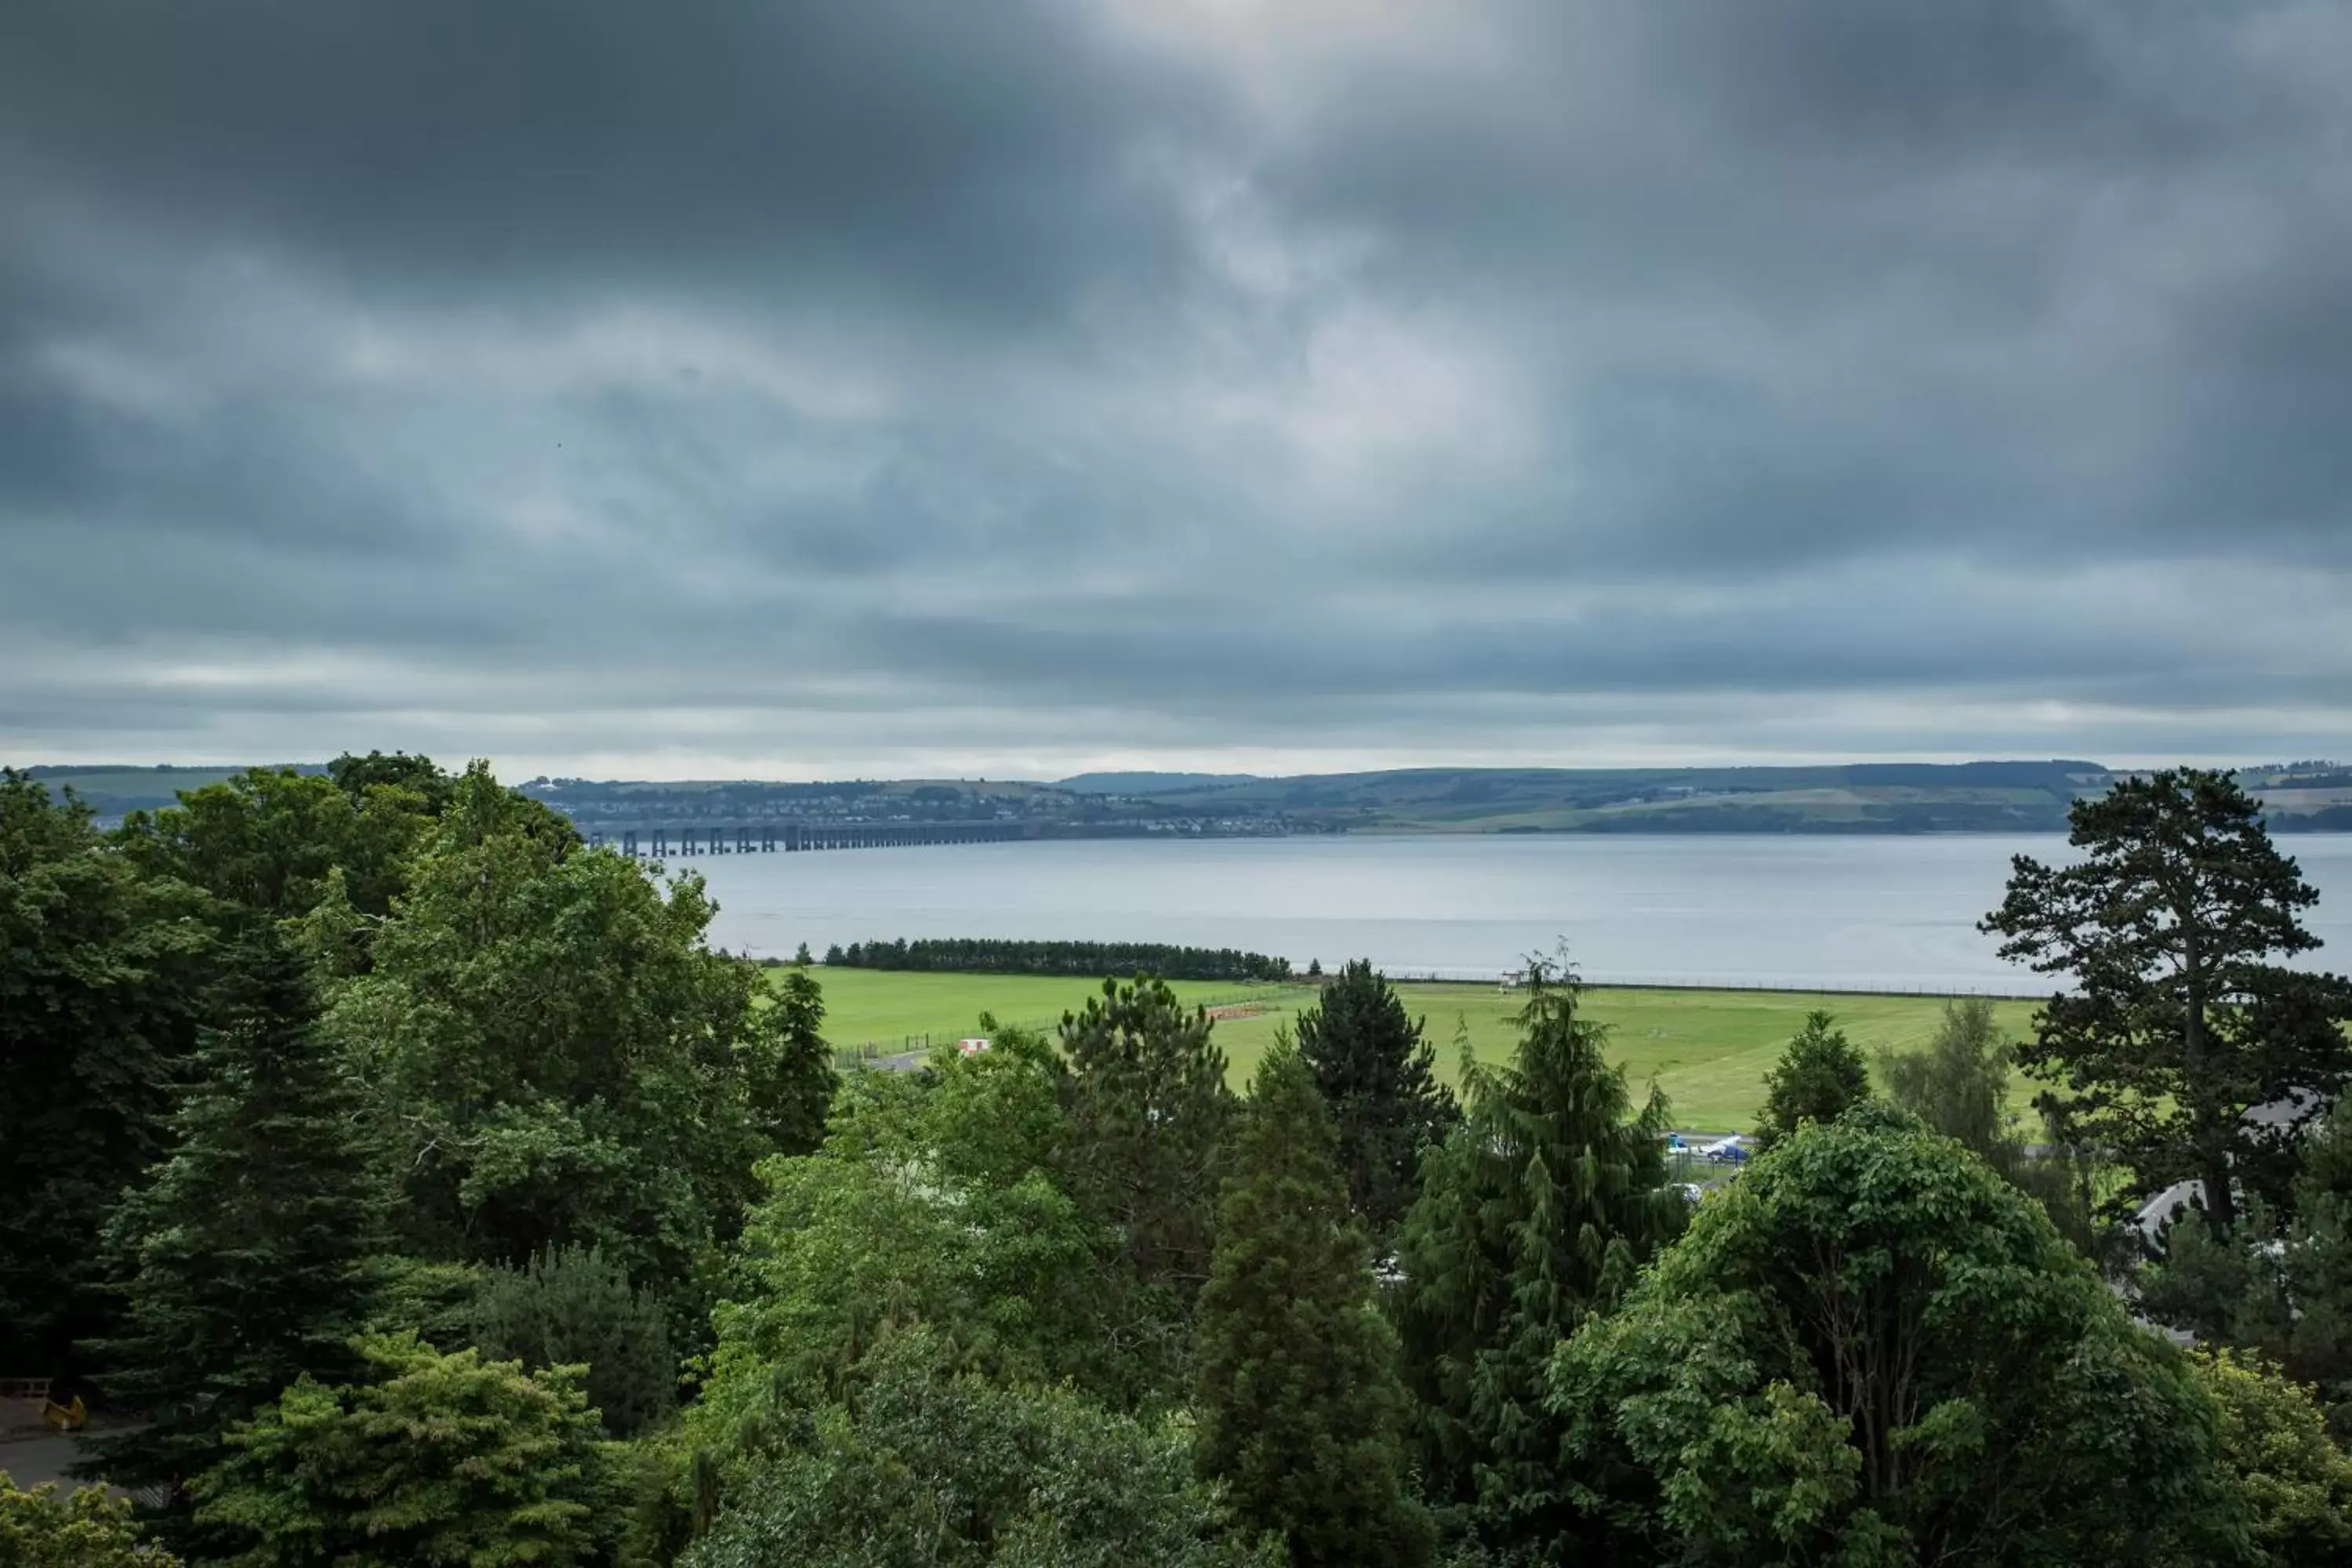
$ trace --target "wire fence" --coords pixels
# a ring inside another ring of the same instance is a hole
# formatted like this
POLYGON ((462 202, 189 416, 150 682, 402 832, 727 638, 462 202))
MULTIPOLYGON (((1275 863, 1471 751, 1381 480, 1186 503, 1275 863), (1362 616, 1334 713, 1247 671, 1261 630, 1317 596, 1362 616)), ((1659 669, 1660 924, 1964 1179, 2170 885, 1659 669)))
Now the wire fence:
MULTIPOLYGON (((859 1066, 893 1058, 927 1057, 940 1042, 973 1037, 927 1031, 835 1047, 836 1066, 859 1066)), ((1250 989, 1184 998, 1186 1005, 1214 1012, 1227 1008, 1248 1007, 1255 1011, 1270 1010, 1307 999, 1318 992, 1313 984, 1267 983, 1250 989)), ((1057 1029, 1065 1014, 1057 1013, 1049 1017, 999 1022, 998 1026, 1041 1032, 1057 1029)))
MULTIPOLYGON (((1592 990, 1648 990, 1945 998, 1983 997, 1991 999, 2043 1000, 2051 994, 2050 988, 2030 989, 2019 984, 1884 981, 1851 975, 1829 979, 1726 977, 1719 975, 1596 973, 1578 971, 1578 984, 1592 990)), ((1423 967, 1383 970, 1391 983, 1509 986, 1523 971, 1491 967, 1423 967)))

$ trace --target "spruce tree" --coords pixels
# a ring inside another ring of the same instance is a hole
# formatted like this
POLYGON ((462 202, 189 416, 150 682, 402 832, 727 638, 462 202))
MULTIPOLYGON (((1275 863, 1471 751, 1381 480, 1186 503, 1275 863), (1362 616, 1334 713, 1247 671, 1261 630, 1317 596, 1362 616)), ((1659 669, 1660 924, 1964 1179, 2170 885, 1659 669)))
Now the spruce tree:
POLYGON ((821 1035, 824 1010, 820 983, 803 967, 784 971, 777 982, 772 1004, 758 1015, 743 1052, 747 1100, 753 1123, 781 1154, 796 1155, 813 1152, 824 1141, 828 1110, 840 1083, 831 1047, 821 1035))
POLYGON ((1571 971, 1536 960, 1526 973, 1520 1043, 1511 1064, 1467 1073, 1464 1120, 1430 1160, 1423 1188, 1401 1233, 1399 1317, 1408 1384, 1422 1408, 1422 1465, 1428 1490, 1451 1529, 1500 1562, 1552 1561, 1589 1531, 1559 1464, 1561 1427, 1549 1407, 1545 1368, 1559 1342, 1622 1297, 1647 1259, 1681 1232, 1688 1205, 1668 1184, 1664 1145, 1668 1109, 1655 1089, 1636 1114, 1622 1070, 1605 1061, 1606 1029, 1579 1015, 1580 992, 1571 971))
POLYGON ((1831 1013, 1812 1011, 1765 1079, 1767 1098, 1759 1118, 1754 1140, 1760 1152, 1790 1136, 1806 1121, 1828 1123, 1870 1095, 1869 1068, 1863 1055, 1834 1025, 1831 1013))
POLYGON ((1337 1125, 1338 1154, 1353 1205, 1377 1242, 1390 1238, 1418 1191, 1423 1152, 1439 1143, 1460 1113, 1452 1095, 1434 1080, 1433 1049, 1423 1037, 1423 1020, 1410 1016, 1384 976, 1362 960, 1349 963, 1297 1020, 1297 1047, 1337 1125))
POLYGON ((1305 1060, 1290 1042, 1279 1039, 1256 1073, 1222 1199, 1212 1274, 1201 1295, 1195 1342, 1198 1458, 1205 1474, 1223 1480, 1244 1524, 1284 1535, 1296 1568, 1427 1563, 1434 1541, 1425 1514, 1405 1491, 1403 1431, 1408 1407, 1396 1371, 1394 1337, 1372 1300, 1367 1244, 1349 1215, 1347 1191, 1335 1161, 1338 1136, 1305 1060))
POLYGON ((195 1060, 200 1083, 174 1119, 178 1147, 120 1207, 107 1232, 108 1266, 124 1301, 123 1332, 92 1346, 110 1400, 150 1412, 152 1424, 100 1440, 97 1468, 118 1486, 177 1489, 224 1455, 224 1434, 305 1373, 331 1382, 354 1370, 350 1341, 363 1328, 386 1239, 385 1204, 361 1131, 362 1092, 319 1036, 317 1007, 301 962, 264 926, 239 940, 224 987, 218 1024, 202 1035, 195 1060))

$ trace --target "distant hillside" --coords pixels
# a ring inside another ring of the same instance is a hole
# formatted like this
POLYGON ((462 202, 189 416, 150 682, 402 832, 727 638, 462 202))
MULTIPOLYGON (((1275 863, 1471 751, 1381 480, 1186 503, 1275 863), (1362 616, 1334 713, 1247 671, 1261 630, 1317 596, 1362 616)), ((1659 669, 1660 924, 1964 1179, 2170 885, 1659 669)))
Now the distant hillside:
MULTIPOLYGON (((2059 759, 1945 764, 1893 763, 1787 767, 1605 769, 1429 768, 1285 777, 1151 771, 1087 773, 1055 784, 931 779, 817 782, 533 780, 518 787, 565 813, 593 837, 650 827, 752 826, 765 823, 984 827, 1018 837, 1220 837, 1340 833, 1585 834, 2062 832, 2073 800, 2105 791, 2117 775, 2098 762, 2059 759)), ((241 770, 217 766, 49 765, 26 770, 53 787, 70 787, 105 819, 173 804, 177 793, 222 781, 241 770)), ((2277 832, 2352 831, 2352 771, 2341 763, 2311 763, 2242 769, 2239 778, 2264 799, 2277 832)))
MULTIPOLYGON (((177 793, 223 782, 246 771, 245 766, 92 764, 34 765, 21 770, 58 793, 69 788, 102 819, 114 819, 132 810, 153 810, 177 805, 177 793)), ((322 763, 280 764, 308 774, 325 772, 322 763)))
POLYGON ((1057 781, 1054 786, 1081 794, 1148 795, 1178 793, 1220 785, 1260 782, 1258 775, 1207 773, 1101 772, 1084 773, 1057 781))
POLYGON ((1619 769, 1423 769, 1254 780, 1149 795, 1201 812, 1276 812, 1306 824, 1360 832, 1811 832, 1853 833, 2062 830, 2074 798, 2105 788, 2111 772, 2095 761, 2056 760, 1949 764, 1881 763, 1787 767, 1619 769))

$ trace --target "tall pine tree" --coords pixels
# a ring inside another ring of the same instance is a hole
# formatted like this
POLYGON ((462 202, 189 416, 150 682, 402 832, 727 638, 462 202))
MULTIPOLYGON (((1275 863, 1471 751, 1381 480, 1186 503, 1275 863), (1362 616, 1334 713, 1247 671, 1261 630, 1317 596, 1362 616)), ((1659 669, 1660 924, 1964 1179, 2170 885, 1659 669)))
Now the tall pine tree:
POLYGON ((1529 964, 1517 1051, 1510 1065, 1469 1071, 1464 1121, 1429 1163, 1423 1192, 1400 1237, 1400 1317, 1408 1381, 1423 1409, 1423 1464, 1427 1488, 1450 1525, 1499 1562, 1562 1562, 1589 1527, 1570 1500, 1559 1463, 1562 1427, 1549 1409, 1545 1371, 1555 1347, 1591 1314, 1608 1309, 1631 1285, 1641 1265, 1681 1231, 1688 1205, 1665 1181, 1666 1103, 1655 1091, 1635 1114, 1622 1073, 1604 1059, 1605 1028, 1581 1016, 1573 973, 1538 960, 1529 964))
POLYGON ((1255 1074, 1223 1197, 1212 1275, 1200 1298, 1195 1343, 1199 1462, 1206 1474, 1223 1480, 1244 1524, 1284 1535, 1296 1568, 1375 1568, 1427 1563, 1434 1543, 1427 1515, 1405 1490, 1404 1428, 1409 1407, 1396 1372, 1394 1336, 1372 1301, 1368 1247, 1349 1214, 1347 1189, 1335 1161, 1337 1134, 1300 1052, 1279 1040, 1255 1074))
POLYGON ((152 1424, 103 1439, 97 1468, 122 1487, 177 1489, 224 1456, 224 1435, 304 1373, 332 1382, 355 1370, 350 1341, 362 1329, 386 1233, 383 1192, 359 1127, 362 1095, 317 1033, 317 1007, 301 962, 263 927, 239 941, 225 986, 219 1023, 202 1036, 195 1062, 201 1081, 174 1121, 179 1146, 119 1208, 108 1232, 109 1266, 125 1301, 123 1333, 92 1346, 110 1400, 150 1411, 152 1424))
POLYGON ((2203 1215, 2217 1237, 2230 1231, 2244 1194, 2283 1208, 2291 1203, 2301 1118, 2248 1118, 2248 1110, 2294 1096, 2315 1115, 2352 1085, 2352 1047, 2341 1026, 2352 1014, 2352 982, 2290 966, 2289 960, 2321 945, 2303 921, 2319 896, 2269 837, 2261 805, 2227 773, 2166 770, 2120 783, 2103 796, 2076 801, 2070 814, 2074 863, 2054 867, 2017 856, 2003 903, 1980 923, 2003 938, 2001 955, 2070 982, 2046 1002, 2018 1059, 2028 1074, 2063 1082, 2042 1096, 2080 1134, 2133 1169, 2144 1192, 2189 1177, 2202 1184, 2203 1215))
POLYGON ((1070 1069, 1063 1085, 1071 1124, 1068 1152, 1075 1185, 1102 1220, 1118 1228, 1137 1282, 1171 1291, 1187 1313, 1207 1272, 1217 1198, 1216 1154, 1232 1118, 1234 1100, 1225 1082, 1226 1059, 1212 1039, 1212 1025, 1201 1008, 1187 1010, 1165 983, 1148 975, 1129 985, 1107 980, 1101 995, 1061 1023, 1061 1046, 1070 1069))
POLYGON ((1418 1191, 1423 1152, 1438 1144, 1460 1114, 1453 1097, 1433 1077, 1433 1051, 1423 1037, 1423 1020, 1411 1016, 1383 975, 1363 960, 1349 963, 1297 1022, 1297 1047, 1336 1123, 1338 1155, 1352 1204, 1377 1242, 1391 1238, 1418 1191))

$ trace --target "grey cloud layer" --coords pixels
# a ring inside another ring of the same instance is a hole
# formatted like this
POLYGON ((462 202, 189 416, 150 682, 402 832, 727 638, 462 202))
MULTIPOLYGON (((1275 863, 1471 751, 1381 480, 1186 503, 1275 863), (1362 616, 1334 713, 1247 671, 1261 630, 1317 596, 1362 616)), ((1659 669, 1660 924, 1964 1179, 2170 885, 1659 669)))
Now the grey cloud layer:
POLYGON ((2017 750, 2205 755, 2345 749, 2352 689, 2352 16, 2338 5, 1014 5, 163 4, 26 0, 0 23, 0 755, 289 755, 387 742, 546 763, 992 768, 1236 751, 1272 760, 2017 750))

